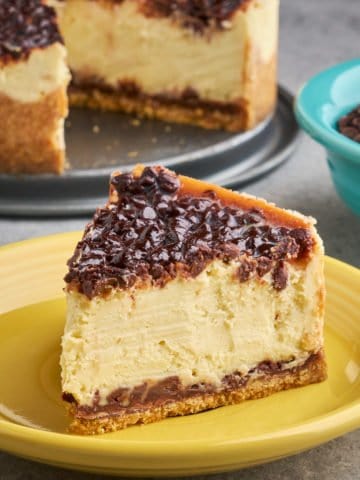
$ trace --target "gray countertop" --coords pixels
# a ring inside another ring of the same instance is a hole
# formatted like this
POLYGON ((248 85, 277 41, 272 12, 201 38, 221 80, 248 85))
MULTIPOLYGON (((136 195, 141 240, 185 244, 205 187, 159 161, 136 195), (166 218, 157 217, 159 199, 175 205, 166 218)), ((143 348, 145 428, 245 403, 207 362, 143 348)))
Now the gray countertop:
MULTIPOLYGON (((350 212, 337 196, 332 185, 323 149, 305 135, 297 152, 285 165, 267 177, 246 187, 246 191, 275 202, 280 206, 298 210, 317 218, 319 231, 324 240, 327 254, 360 267, 360 219, 350 212)), ((279 78, 281 83, 295 92, 311 76, 320 70, 335 63, 359 56, 360 18, 360 0, 327 0, 305 1, 283 0, 281 8, 281 29, 279 78)), ((241 479, 247 480, 266 479, 277 480, 290 478, 296 480, 322 479, 333 480, 360 479, 360 430, 305 453, 255 468, 227 474, 220 474, 213 477, 224 480, 241 479)), ((36 236, 84 228, 85 218, 29 220, 2 218, 0 222, 0 245, 36 236)), ((56 480, 71 478, 75 480, 97 479, 101 476, 69 472, 19 459, 4 453, 0 453, 0 480, 36 479, 47 478, 56 480)))

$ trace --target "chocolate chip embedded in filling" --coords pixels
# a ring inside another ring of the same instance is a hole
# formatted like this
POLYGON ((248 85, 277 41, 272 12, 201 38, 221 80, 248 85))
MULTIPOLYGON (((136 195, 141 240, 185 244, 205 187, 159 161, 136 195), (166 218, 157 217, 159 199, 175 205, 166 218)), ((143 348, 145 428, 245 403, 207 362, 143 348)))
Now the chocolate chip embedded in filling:
POLYGON ((345 136, 355 141, 356 142, 360 143, 360 105, 346 115, 341 118, 338 123, 338 128, 340 132, 345 136))
POLYGON ((56 14, 53 8, 45 5, 39 0, 0 0, 0 58, 3 63, 14 59, 27 58, 31 51, 35 48, 43 48, 56 42, 62 43, 62 39, 57 26, 56 14))
POLYGON ((118 201, 107 208, 98 208, 92 222, 87 226, 83 238, 78 244, 73 257, 68 261, 69 271, 65 278, 66 282, 75 284, 79 290, 89 298, 105 293, 113 288, 125 289, 132 286, 140 279, 150 281, 155 285, 162 286, 178 275, 197 277, 213 259, 220 259, 226 263, 235 258, 240 262, 238 278, 244 282, 254 275, 263 276, 272 269, 273 287, 280 290, 286 287, 287 273, 284 261, 307 257, 313 245, 313 240, 309 231, 303 228, 292 228, 270 225, 260 209, 245 211, 223 204, 214 191, 208 191, 197 197, 181 192, 180 181, 176 175, 160 167, 144 169, 140 177, 136 178, 130 173, 114 176, 111 182, 118 195, 118 201))

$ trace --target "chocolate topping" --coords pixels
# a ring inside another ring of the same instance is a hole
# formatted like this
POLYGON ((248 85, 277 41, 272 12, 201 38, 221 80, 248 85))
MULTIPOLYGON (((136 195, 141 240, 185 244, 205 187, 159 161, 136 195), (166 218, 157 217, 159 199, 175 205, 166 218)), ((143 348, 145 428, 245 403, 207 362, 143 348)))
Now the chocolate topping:
POLYGON ((92 405, 78 405, 74 397, 68 393, 63 393, 63 400, 76 406, 75 416, 78 418, 91 419, 97 417, 100 412, 102 416, 120 415, 125 413, 128 414, 135 412, 144 411, 153 407, 158 407, 174 401, 178 401, 217 392, 230 392, 238 390, 245 386, 253 375, 259 377, 280 376, 289 373, 294 373, 307 366, 317 361, 321 358, 322 353, 311 353, 303 365, 297 366, 290 366, 288 361, 277 362, 269 361, 263 361, 245 375, 237 371, 223 377, 220 387, 205 382, 187 386, 183 386, 178 376, 171 376, 157 382, 149 382, 139 385, 132 389, 128 388, 120 388, 114 391, 107 396, 105 405, 100 404, 98 391, 94 396, 92 405))
POLYGON ((338 127, 340 132, 345 136, 355 141, 356 142, 360 143, 360 105, 346 115, 341 118, 338 123, 338 127))
POLYGON ((213 28, 222 29, 226 28, 226 21, 230 20, 233 14, 241 7, 245 6, 250 0, 156 0, 146 0, 140 3, 141 10, 146 16, 155 17, 171 17, 179 22, 181 26, 188 28, 196 32, 200 33, 209 28, 213 28))
POLYGON ((56 42, 63 42, 58 29, 54 8, 45 5, 39 0, 0 0, 0 58, 6 62, 14 59, 27 58, 33 48, 43 48, 56 42))
POLYGON ((136 178, 130 173, 120 174, 113 177, 111 183, 119 199, 107 207, 97 210, 93 220, 86 228, 83 238, 77 245, 74 255, 68 262, 69 270, 64 280, 74 285, 89 298, 105 293, 113 288, 127 289, 139 281, 149 281, 156 285, 162 286, 178 274, 196 277, 214 258, 226 262, 236 258, 239 262, 239 280, 245 281, 255 274, 261 276, 273 269, 273 284, 276 289, 285 289, 287 278, 284 260, 304 258, 310 252, 313 242, 310 232, 303 228, 292 228, 270 225, 260 209, 244 211, 232 206, 224 205, 213 191, 207 191, 198 197, 182 192, 180 181, 176 175, 161 167, 144 168, 140 177, 136 178))

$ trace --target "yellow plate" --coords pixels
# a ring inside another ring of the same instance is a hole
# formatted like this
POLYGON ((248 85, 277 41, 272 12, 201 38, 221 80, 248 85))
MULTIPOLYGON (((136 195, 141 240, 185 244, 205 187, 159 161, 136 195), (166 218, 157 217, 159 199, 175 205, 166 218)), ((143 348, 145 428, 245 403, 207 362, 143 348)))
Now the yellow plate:
POLYGON ((133 427, 121 432, 95 437, 81 437, 66 434, 67 419, 60 399, 59 366, 59 344, 64 322, 65 308, 62 291, 65 262, 71 253, 80 233, 71 233, 41 238, 0 248, 0 448, 23 457, 68 468, 129 476, 154 476, 185 475, 232 470, 277 459, 312 447, 360 426, 360 271, 331 258, 326 259, 326 273, 328 294, 326 321, 326 350, 329 366, 329 380, 323 383, 280 393, 264 399, 256 400, 187 417, 169 419, 156 424, 133 427))

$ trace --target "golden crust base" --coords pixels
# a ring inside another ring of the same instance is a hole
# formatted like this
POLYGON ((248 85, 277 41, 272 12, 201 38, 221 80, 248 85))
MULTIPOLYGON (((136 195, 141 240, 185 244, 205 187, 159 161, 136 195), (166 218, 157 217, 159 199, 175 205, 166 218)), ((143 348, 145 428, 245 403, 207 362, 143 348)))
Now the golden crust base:
POLYGON ((195 108, 191 108, 181 105, 177 102, 171 103, 168 100, 162 104, 161 100, 149 97, 130 97, 126 93, 116 92, 106 92, 96 88, 69 92, 70 104, 73 106, 86 107, 94 109, 101 109, 107 111, 121 111, 130 114, 135 114, 142 118, 156 119, 172 123, 188 124, 198 126, 207 129, 223 129, 235 132, 247 129, 248 120, 246 111, 246 107, 241 108, 238 114, 226 113, 215 109, 211 110, 199 106, 195 108))
MULTIPOLYGON (((169 417, 187 415, 222 406, 236 404, 245 400, 261 398, 280 391, 322 381, 327 378, 327 368, 324 353, 320 352, 301 367, 287 371, 250 378, 246 384, 236 390, 210 393, 169 403, 164 405, 151 408, 145 411, 116 416, 106 416, 90 420, 74 417, 69 429, 73 433, 85 435, 100 434, 120 430, 132 425, 152 423, 169 417)), ((70 406, 70 415, 76 415, 76 407, 70 406)))
POLYGON ((20 173, 62 173, 64 166, 64 148, 56 142, 55 133, 59 127, 59 121, 66 116, 68 109, 66 92, 65 88, 60 88, 45 96, 41 101, 33 103, 25 103, 14 100, 4 95, 0 95, 0 172, 13 174, 20 173))

